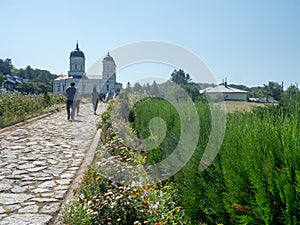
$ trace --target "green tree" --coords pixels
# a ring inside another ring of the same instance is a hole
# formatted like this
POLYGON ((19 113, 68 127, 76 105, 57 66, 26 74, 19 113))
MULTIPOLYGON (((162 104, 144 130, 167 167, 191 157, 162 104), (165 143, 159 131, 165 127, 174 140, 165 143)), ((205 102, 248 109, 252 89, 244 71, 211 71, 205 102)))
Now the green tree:
POLYGON ((5 79, 5 78, 2 72, 0 72, 0 86, 1 88, 3 83, 5 79))
POLYGON ((43 90, 39 87, 38 83, 31 81, 27 81, 29 82, 24 82, 16 87, 16 90, 24 94, 36 94, 43 93, 43 90))
POLYGON ((171 80, 177 84, 186 84, 190 82, 191 82, 191 78, 189 74, 186 74, 182 69, 176 70, 176 69, 172 72, 171 76, 171 80))
POLYGON ((145 89, 147 93, 150 93, 151 87, 149 83, 150 82, 147 82, 146 87, 145 89))
POLYGON ((13 69, 12 60, 8 58, 4 60, 0 59, 0 73, 1 71, 4 75, 8 74, 11 74, 11 70, 13 69))
POLYGON ((280 102, 280 106, 284 108, 287 111, 291 110, 291 108, 296 107, 295 104, 290 104, 293 103, 299 103, 300 97, 300 91, 297 85, 290 85, 287 89, 287 90, 283 92, 281 101, 280 102))
POLYGON ((153 83, 150 89, 150 94, 155 96, 159 96, 160 94, 160 90, 157 83, 155 82, 157 81, 153 81, 153 83))
POLYGON ((270 96, 274 98, 274 99, 278 101, 280 100, 282 96, 283 90, 282 86, 276 82, 271 82, 271 81, 267 84, 269 85, 264 84, 264 91, 267 96, 270 96))
POLYGON ((134 85, 133 89, 135 92, 139 92, 142 91, 142 87, 140 83, 138 82, 137 81, 134 85))

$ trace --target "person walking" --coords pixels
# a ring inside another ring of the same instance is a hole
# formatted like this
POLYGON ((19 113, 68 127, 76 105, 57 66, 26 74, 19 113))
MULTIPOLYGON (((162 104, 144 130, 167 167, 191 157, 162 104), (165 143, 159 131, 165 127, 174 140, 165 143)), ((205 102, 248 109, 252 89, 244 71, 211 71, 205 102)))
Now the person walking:
POLYGON ((66 100, 67 98, 66 105, 67 115, 67 119, 70 120, 70 115, 71 117, 71 119, 74 120, 75 108, 74 100, 76 96, 77 92, 77 89, 75 87, 75 82, 71 82, 69 87, 66 90, 66 100))
POLYGON ((75 96, 75 106, 74 110, 76 111, 77 115, 79 115, 80 103, 81 99, 81 95, 79 91, 77 91, 77 94, 75 96))
POLYGON ((99 94, 96 88, 97 87, 93 87, 93 92, 91 94, 91 98, 93 105, 94 115, 96 115, 96 112, 98 104, 99 98, 99 94))

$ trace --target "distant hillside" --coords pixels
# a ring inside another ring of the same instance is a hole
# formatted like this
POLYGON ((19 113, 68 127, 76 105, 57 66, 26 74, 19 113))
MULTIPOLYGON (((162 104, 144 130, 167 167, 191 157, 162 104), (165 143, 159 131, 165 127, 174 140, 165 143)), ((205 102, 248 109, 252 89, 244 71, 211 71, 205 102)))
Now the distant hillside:
POLYGON ((0 59, 0 85, 1 87, 3 81, 7 78, 6 77, 5 75, 10 74, 10 75, 20 77, 24 79, 28 79, 30 81, 23 82, 23 84, 17 86, 16 89, 21 92, 28 93, 37 93, 52 92, 52 90, 53 80, 57 77, 59 77, 55 74, 53 74, 46 70, 36 69, 30 68, 32 67, 28 65, 27 67, 23 69, 23 68, 18 69, 13 66, 12 61, 12 60, 8 58, 4 60, 0 59))

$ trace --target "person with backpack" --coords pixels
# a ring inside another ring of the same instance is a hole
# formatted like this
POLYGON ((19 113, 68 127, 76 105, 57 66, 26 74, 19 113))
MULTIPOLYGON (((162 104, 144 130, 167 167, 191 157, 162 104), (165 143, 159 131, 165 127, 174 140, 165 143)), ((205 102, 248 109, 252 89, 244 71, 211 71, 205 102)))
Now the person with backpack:
POLYGON ((69 87, 66 90, 66 99, 67 97, 66 106, 67 114, 67 118, 69 121, 71 116, 71 120, 74 120, 75 110, 75 106, 74 99, 75 99, 77 94, 77 90, 75 86, 75 82, 71 82, 69 87))

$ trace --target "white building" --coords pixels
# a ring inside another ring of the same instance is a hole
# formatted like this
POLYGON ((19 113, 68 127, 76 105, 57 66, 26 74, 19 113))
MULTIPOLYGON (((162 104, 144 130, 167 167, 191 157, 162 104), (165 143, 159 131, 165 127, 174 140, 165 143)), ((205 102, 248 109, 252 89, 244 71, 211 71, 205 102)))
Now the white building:
POLYGON ((200 93, 205 93, 207 97, 211 99, 212 100, 220 100, 239 101, 247 101, 248 92, 243 90, 241 90, 234 88, 228 86, 227 83, 226 81, 224 85, 220 85, 213 87, 209 87, 205 89, 200 91, 200 93))
POLYGON ((103 58, 102 63, 102 75, 97 74, 93 75, 87 75, 85 72, 85 56, 83 52, 79 48, 77 42, 75 50, 70 53, 70 61, 68 75, 62 75, 55 79, 53 83, 53 93, 61 94, 65 92, 66 88, 70 85, 71 82, 75 82, 76 86, 81 94, 90 94, 95 86, 99 93, 106 96, 111 95, 113 96, 120 92, 122 88, 122 84, 116 82, 116 65, 114 60, 108 52, 107 56, 103 58))

